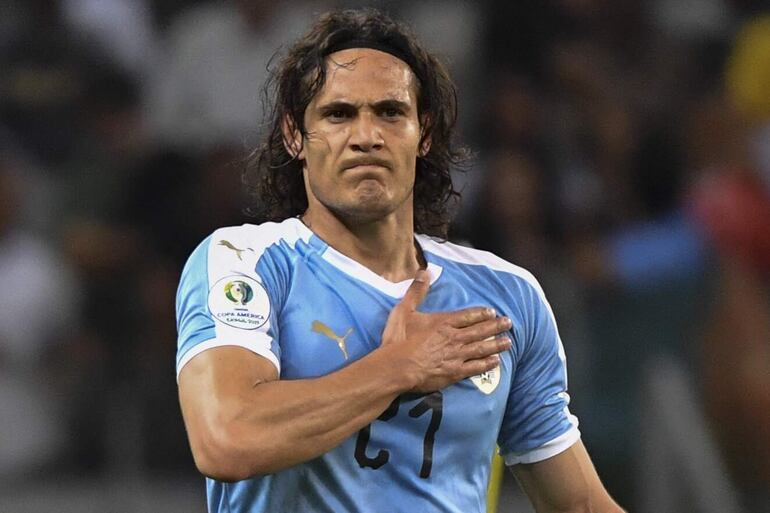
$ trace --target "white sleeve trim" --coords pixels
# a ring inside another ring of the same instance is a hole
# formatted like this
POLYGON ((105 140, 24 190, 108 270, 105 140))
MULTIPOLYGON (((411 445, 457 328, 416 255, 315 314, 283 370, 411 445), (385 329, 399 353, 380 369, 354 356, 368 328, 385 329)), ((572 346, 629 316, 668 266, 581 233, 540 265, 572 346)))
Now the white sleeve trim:
POLYGON ((537 448, 530 451, 519 453, 514 452, 503 455, 504 459, 506 465, 510 466, 525 463, 523 464, 535 463, 552 457, 566 450, 579 440, 581 435, 577 425, 573 424, 569 430, 561 435, 537 448))
POLYGON ((218 347, 231 346, 242 347, 269 360, 273 364, 280 375, 280 363, 274 353, 268 349, 271 341, 270 337, 266 334, 257 332, 255 335, 260 339, 252 342, 238 341, 227 341, 215 339, 210 339, 196 345, 183 355, 177 366, 177 382, 182 368, 197 355, 209 349, 218 347))

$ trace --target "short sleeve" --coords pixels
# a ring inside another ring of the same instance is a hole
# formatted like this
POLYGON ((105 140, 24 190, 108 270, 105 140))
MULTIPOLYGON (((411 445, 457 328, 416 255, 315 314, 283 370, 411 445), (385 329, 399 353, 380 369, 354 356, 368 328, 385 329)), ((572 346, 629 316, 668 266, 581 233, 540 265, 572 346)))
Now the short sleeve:
POLYGON ((257 272, 257 260, 262 254, 258 255, 238 227, 217 230, 194 250, 183 269, 177 293, 176 306, 178 336, 176 366, 177 377, 186 363, 205 350, 223 346, 237 346, 245 348, 270 360, 280 372, 280 350, 277 331, 271 321, 274 301, 267 289, 276 288, 257 272))
POLYGON ((537 462, 551 457, 565 450, 575 443, 580 437, 577 418, 570 414, 568 406, 566 359, 553 314, 538 283, 532 277, 526 285, 520 288, 522 311, 519 326, 514 325, 518 356, 514 371, 510 392, 498 441, 501 454, 508 465, 537 462))

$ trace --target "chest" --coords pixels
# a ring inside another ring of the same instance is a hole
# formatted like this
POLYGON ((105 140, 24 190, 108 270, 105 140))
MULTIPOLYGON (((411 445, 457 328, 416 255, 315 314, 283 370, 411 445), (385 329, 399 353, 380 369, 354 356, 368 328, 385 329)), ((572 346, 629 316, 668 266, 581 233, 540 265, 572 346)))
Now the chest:
MULTIPOLYGON (((302 280, 302 289, 291 289, 278 320, 282 379, 314 378, 331 373, 362 358, 380 346, 382 333, 391 310, 399 301, 366 284, 342 275, 303 271, 295 282, 302 280)), ((397 401, 385 415, 378 430, 384 434, 397 425, 400 433, 414 432, 414 436, 421 440, 432 424, 440 423, 442 436, 472 437, 477 427, 499 424, 507 399, 515 364, 512 352, 502 353, 500 367, 492 372, 463 380, 430 397, 404 396, 397 401), (471 417, 479 422, 466 422, 471 417)), ((453 281, 447 280, 433 285, 426 299, 421 306, 421 311, 448 311, 474 306, 492 306, 503 312, 501 304, 490 304, 490 299, 474 295, 453 281)))

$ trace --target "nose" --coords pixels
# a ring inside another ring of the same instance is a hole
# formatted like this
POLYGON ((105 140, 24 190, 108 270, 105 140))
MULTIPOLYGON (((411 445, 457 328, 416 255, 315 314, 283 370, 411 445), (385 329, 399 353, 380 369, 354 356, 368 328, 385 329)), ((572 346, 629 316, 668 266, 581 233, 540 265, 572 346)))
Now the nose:
POLYGON ((352 121, 349 143, 352 149, 359 152, 369 152, 381 149, 384 143, 380 129, 372 113, 367 112, 363 112, 352 121))

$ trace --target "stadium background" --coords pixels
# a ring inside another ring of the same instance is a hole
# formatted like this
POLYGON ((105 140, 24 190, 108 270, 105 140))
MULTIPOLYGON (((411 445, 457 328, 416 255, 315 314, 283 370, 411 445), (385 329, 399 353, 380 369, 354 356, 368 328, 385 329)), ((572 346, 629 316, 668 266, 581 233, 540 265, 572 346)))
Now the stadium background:
MULTIPOLYGON (((531 270, 541 280, 556 312, 569 361, 573 411, 579 416, 585 441, 610 491, 630 510, 639 512, 760 513, 770 511, 770 16, 765 2, 746 0, 662 0, 394 1, 368 2, 409 22, 427 45, 447 60, 460 92, 460 135, 477 153, 467 172, 456 175, 465 195, 453 237, 494 252, 531 270)), ((204 512, 204 488, 189 455, 175 394, 173 301, 181 265, 195 244, 217 226, 245 223, 239 161, 260 134, 260 88, 270 56, 327 8, 364 4, 332 1, 2 0, 0 7, 0 467, 0 512, 204 512)), ((506 478, 499 512, 529 511, 511 478, 506 478)))

